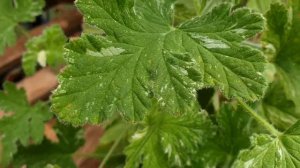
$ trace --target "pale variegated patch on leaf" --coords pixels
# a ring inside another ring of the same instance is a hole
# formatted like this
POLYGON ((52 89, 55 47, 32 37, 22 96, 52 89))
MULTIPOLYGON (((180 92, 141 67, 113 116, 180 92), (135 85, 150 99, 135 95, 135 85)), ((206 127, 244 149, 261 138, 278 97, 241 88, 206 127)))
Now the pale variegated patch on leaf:
POLYGON ((65 36, 63 31, 59 25, 54 25, 44 30, 43 34, 37 37, 35 37, 29 40, 26 44, 26 51, 23 56, 22 61, 22 63, 23 69, 26 75, 33 75, 36 71, 37 64, 38 65, 42 67, 46 67, 48 65, 53 68, 55 68, 63 64, 64 63, 63 54, 64 46, 67 40, 65 36))

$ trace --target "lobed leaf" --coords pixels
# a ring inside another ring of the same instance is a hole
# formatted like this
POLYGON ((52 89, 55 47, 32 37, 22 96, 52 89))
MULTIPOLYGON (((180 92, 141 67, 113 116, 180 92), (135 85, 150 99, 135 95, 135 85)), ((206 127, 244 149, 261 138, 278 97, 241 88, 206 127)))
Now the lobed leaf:
POLYGON ((51 114, 48 109, 48 106, 42 103, 38 103, 31 107, 27 101, 24 91, 16 89, 15 85, 8 83, 4 83, 4 91, 0 92, 0 110, 10 115, 3 117, 5 118, 0 119, 0 139, 2 147, 2 154, 0 158, 0 166, 7 166, 12 159, 14 154, 17 152, 17 148, 19 143, 26 146, 33 142, 36 143, 40 143, 43 139, 44 127, 44 123, 51 118, 51 114))
POLYGON ((1 13, 0 18, 1 25, 0 26, 0 54, 2 54, 5 48, 15 43, 16 37, 15 29, 17 25, 21 22, 30 22, 34 20, 36 16, 40 15, 45 4, 44 0, 1 0, 0 3, 0 9, 1 13))
POLYGON ((236 168, 242 168, 246 167, 251 168, 283 168, 300 167, 300 151, 299 153, 300 145, 300 123, 299 121, 296 123, 281 135, 278 137, 273 137, 267 134, 255 135, 252 139, 252 146, 250 149, 242 151, 239 156, 239 159, 235 163, 233 167, 236 168))
POLYGON ((161 105, 165 106, 167 110, 176 115, 181 114, 196 106, 195 91, 200 88, 207 87, 219 87, 227 97, 240 97, 253 101, 259 99, 263 94, 266 86, 265 81, 261 74, 264 69, 265 60, 260 52, 242 44, 243 41, 261 31, 263 27, 263 17, 245 8, 232 11, 230 4, 222 4, 206 14, 187 21, 177 26, 173 26, 173 0, 160 1, 150 0, 128 0, 122 1, 88 0, 84 1, 78 0, 77 6, 85 16, 85 21, 89 24, 97 27, 105 31, 107 37, 84 35, 78 40, 68 45, 66 49, 66 57, 68 66, 59 78, 60 85, 52 97, 53 104, 52 109, 61 120, 77 125, 88 123, 96 124, 111 117, 114 113, 119 112, 126 119, 136 121, 143 119, 146 113, 152 105, 152 99, 160 100, 161 105))
POLYGON ((251 117, 240 107, 236 107, 231 104, 225 104, 221 106, 221 110, 216 113, 216 118, 215 118, 217 126, 215 130, 216 133, 212 136, 204 143, 197 149, 197 154, 192 155, 192 165, 196 165, 196 167, 229 167, 236 159, 238 155, 240 150, 250 147, 250 141, 249 137, 255 132, 255 126, 253 121, 251 117))
POLYGON ((51 142, 45 139, 41 144, 37 145, 33 145, 27 148, 23 147, 20 149, 14 160, 13 165, 16 167, 20 167, 26 165, 27 167, 34 168, 49 167, 48 164, 54 165, 53 168, 59 167, 66 168, 75 168, 76 166, 72 158, 73 154, 77 151, 79 147, 83 145, 83 137, 82 133, 83 133, 81 129, 75 128, 68 126, 63 125, 59 124, 61 125, 56 126, 56 131, 60 142, 56 143, 51 142))
POLYGON ((199 144, 203 143, 207 137, 211 134, 211 126, 204 114, 205 113, 195 114, 190 113, 179 117, 174 117, 167 113, 162 114, 157 111, 153 111, 146 119, 143 131, 139 131, 133 135, 131 144, 126 148, 125 153, 127 157, 125 168, 132 168, 139 167, 141 164, 145 168, 159 167, 164 168, 173 167, 171 166, 180 167, 191 166, 192 162, 190 159, 192 154, 196 153, 196 150, 199 144))

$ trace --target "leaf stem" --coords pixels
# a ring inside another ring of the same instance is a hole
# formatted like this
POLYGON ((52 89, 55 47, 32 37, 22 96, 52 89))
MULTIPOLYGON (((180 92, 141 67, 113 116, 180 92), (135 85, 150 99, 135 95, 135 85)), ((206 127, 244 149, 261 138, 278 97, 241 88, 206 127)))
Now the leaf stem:
POLYGON ((113 145, 110 149, 106 156, 105 157, 102 161, 99 167, 100 168, 104 168, 105 165, 108 160, 116 148, 119 144, 123 137, 127 131, 127 128, 124 132, 123 130, 123 134, 122 132, 116 141, 115 141, 113 145))
POLYGON ((281 135, 281 132, 280 132, 276 129, 268 122, 259 115, 248 105, 241 100, 239 98, 238 101, 243 108, 260 124, 265 128, 273 135, 277 137, 281 135))
POLYGON ((17 30, 28 39, 32 38, 31 37, 30 33, 22 26, 18 24, 16 27, 17 30))

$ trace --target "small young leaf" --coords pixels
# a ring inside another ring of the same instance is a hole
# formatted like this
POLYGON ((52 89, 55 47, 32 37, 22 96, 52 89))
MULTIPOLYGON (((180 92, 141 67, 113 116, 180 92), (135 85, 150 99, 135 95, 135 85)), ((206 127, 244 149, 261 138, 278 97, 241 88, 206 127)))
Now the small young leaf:
POLYGON ((44 6, 44 0, 1 0, 0 3, 0 24, 0 55, 1 55, 6 47, 13 44, 15 42, 16 38, 15 29, 17 25, 21 22, 29 22, 34 20, 37 15, 41 14, 42 10, 44 6))
POLYGON ((63 54, 63 48, 66 41, 67 40, 60 26, 56 25, 55 25, 44 30, 43 34, 40 36, 31 39, 27 42, 26 46, 27 50, 23 57, 23 65, 22 65, 26 75, 33 75, 35 72, 37 63, 44 68, 47 64, 54 68, 64 63, 63 54))
POLYGON ((289 33, 290 27, 290 20, 289 16, 288 11, 284 5, 280 4, 276 3, 278 4, 273 4, 271 5, 271 9, 266 13, 267 23, 268 28, 263 37, 263 40, 267 42, 272 43, 279 53, 280 49, 285 46, 283 46, 287 39, 289 33))
POLYGON ((229 105, 224 105, 221 109, 217 116, 218 129, 217 134, 218 138, 215 139, 222 139, 222 141, 217 140, 224 150, 226 152, 230 155, 235 156, 238 154, 239 150, 249 146, 250 142, 249 137, 251 136, 253 127, 252 120, 250 116, 241 108, 234 109, 234 108, 229 105))
POLYGON ((209 135, 213 133, 210 124, 204 116, 204 113, 196 114, 191 113, 178 117, 174 117, 167 113, 153 112, 146 118, 145 127, 142 131, 139 131, 133 135, 131 144, 127 148, 125 152, 127 156, 126 168, 133 168, 138 167, 142 164, 144 168, 151 168, 155 167, 166 168, 174 166, 177 167, 191 166, 191 154, 196 152, 197 146, 202 143, 209 135))
POLYGON ((0 160, 0 166, 6 166, 13 157, 13 156, 17 151, 17 144, 20 143, 24 146, 28 146, 30 142, 39 143, 43 140, 44 126, 44 122, 50 119, 52 115, 49 111, 49 107, 42 103, 38 103, 32 107, 31 107, 27 101, 24 91, 15 89, 17 88, 14 85, 9 83, 5 83, 4 86, 5 91, 0 92, 0 110, 10 115, 3 117, 5 118, 0 119, 0 139, 2 146, 2 154, 0 160))
POLYGON ((197 152, 192 160, 194 165, 196 165, 199 167, 229 167, 236 158, 240 150, 246 148, 250 146, 250 140, 249 138, 252 134, 255 128, 253 122, 251 118, 243 109, 239 107, 236 108, 230 104, 226 104, 221 107, 220 111, 216 115, 216 122, 217 126, 216 133, 208 141, 198 148, 197 152))
POLYGON ((245 8, 233 11, 230 4, 223 4, 215 8, 207 14, 187 21, 177 26, 173 25, 173 0, 158 1, 154 0, 127 0, 123 1, 113 0, 109 1, 103 0, 78 0, 77 5, 84 15, 86 22, 104 30, 108 38, 85 35, 79 40, 72 43, 67 47, 66 56, 69 65, 59 78, 60 86, 53 96, 53 109, 63 121, 78 125, 86 123, 98 123, 110 117, 116 112, 120 112, 124 118, 135 121, 143 119, 150 107, 154 97, 171 112, 178 115, 187 111, 195 105, 195 90, 204 87, 220 87, 226 97, 241 97, 248 100, 258 100, 263 94, 266 86, 264 78, 259 74, 263 73, 265 60, 260 52, 240 43, 263 29, 263 19, 261 15, 252 12, 245 8))
POLYGON ((300 122, 297 122, 280 136, 275 138, 270 136, 266 134, 258 135, 252 137, 252 147, 249 149, 241 152, 238 159, 235 163, 233 167, 236 168, 283 168, 300 167, 300 160, 299 162, 300 154, 300 150, 299 152, 300 146, 300 122))

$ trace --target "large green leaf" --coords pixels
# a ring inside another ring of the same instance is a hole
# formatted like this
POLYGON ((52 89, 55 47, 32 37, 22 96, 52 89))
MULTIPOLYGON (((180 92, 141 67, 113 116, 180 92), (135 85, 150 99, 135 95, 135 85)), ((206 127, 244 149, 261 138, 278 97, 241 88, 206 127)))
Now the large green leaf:
POLYGON ((34 20, 37 15, 41 14, 42 10, 44 6, 44 0, 1 0, 0 3, 0 24, 0 54, 3 54, 2 53, 7 46, 11 45, 15 42, 16 38, 15 29, 17 25, 21 22, 29 22, 34 20))
POLYGON ((300 167, 300 122, 298 122, 291 127, 281 135, 277 137, 272 137, 266 134, 258 135, 252 137, 252 146, 250 149, 242 151, 239 156, 239 159, 235 163, 233 167, 238 168, 246 168, 244 167, 251 168, 295 168, 300 167))
POLYGON ((245 8, 232 11, 230 4, 223 4, 215 8, 206 15, 189 20, 177 26, 172 26, 173 14, 172 6, 173 1, 140 0, 134 1, 130 0, 120 1, 90 0, 82 1, 78 0, 77 5, 84 15, 87 23, 103 29, 108 34, 106 38, 86 35, 68 45, 66 52, 68 66, 59 78, 60 84, 52 99, 53 103, 52 109, 62 120, 77 125, 88 123, 97 123, 111 117, 115 112, 119 112, 128 120, 141 120, 151 105, 152 99, 158 99, 167 110, 176 114, 184 113, 195 104, 195 89, 206 87, 219 87, 227 97, 241 97, 248 100, 256 100, 263 95, 266 84, 261 74, 264 69, 264 58, 260 52, 240 43, 263 29, 263 20, 261 16, 245 8))
POLYGON ((144 129, 134 134, 132 141, 125 151, 127 158, 125 168, 133 168, 138 167, 142 164, 144 168, 154 168, 152 167, 168 168, 173 166, 179 167, 192 166, 191 155, 195 153, 198 145, 202 143, 213 133, 210 124, 205 116, 203 112, 196 114, 191 113, 178 117, 174 117, 167 113, 162 114, 157 111, 153 111, 146 119, 144 125, 144 129))
POLYGON ((44 122, 48 120, 52 116, 50 112, 48 106, 42 103, 38 103, 31 107, 27 101, 24 91, 15 89, 17 88, 14 85, 7 82, 4 86, 5 91, 0 92, 0 110, 4 112, 9 115, 1 119, 0 120, 0 139, 2 146, 2 154, 0 158, 0 166, 4 166, 7 165, 17 151, 17 144, 20 143, 24 146, 26 146, 33 142, 35 143, 39 143, 43 140, 44 126, 44 122))
POLYGON ((79 147, 83 145, 83 130, 69 126, 59 124, 55 129, 59 139, 58 143, 49 142, 51 141, 45 139, 41 144, 37 145, 33 145, 26 148, 24 146, 20 149, 13 162, 14 167, 21 167, 25 165, 29 168, 39 168, 46 167, 47 164, 51 164, 60 166, 63 168, 75 168, 76 166, 72 158, 73 154, 77 151, 79 147))
POLYGON ((62 30, 59 25, 55 25, 44 30, 43 34, 40 36, 30 39, 26 44, 26 48, 27 50, 23 57, 23 68, 27 76, 28 75, 33 75, 35 72, 37 63, 44 68, 47 64, 48 65, 54 68, 64 63, 63 56, 63 48, 67 39, 66 38, 63 31, 62 30))

